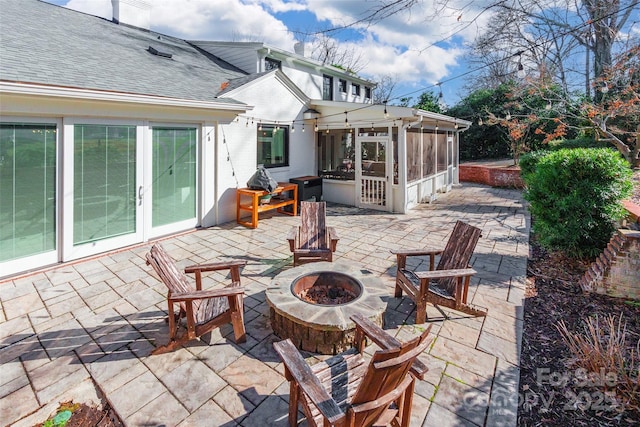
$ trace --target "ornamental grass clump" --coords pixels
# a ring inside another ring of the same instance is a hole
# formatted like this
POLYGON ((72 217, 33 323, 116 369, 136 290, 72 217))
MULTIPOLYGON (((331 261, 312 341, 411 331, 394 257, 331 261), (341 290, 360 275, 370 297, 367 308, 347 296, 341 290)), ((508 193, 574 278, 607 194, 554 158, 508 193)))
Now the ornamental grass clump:
POLYGON ((632 172, 627 161, 622 158, 619 153, 611 149, 603 148, 591 149, 579 148, 577 149, 563 149, 524 159, 525 169, 522 174, 526 187, 524 194, 525 199, 530 202, 530 211, 534 219, 533 230, 541 245, 547 249, 561 251, 571 257, 590 257, 598 255, 604 248, 613 234, 619 222, 626 214, 621 201, 630 196, 632 191, 632 172))
POLYGON ((625 410, 638 411, 640 404, 640 338, 636 343, 627 341, 628 332, 622 314, 618 318, 614 315, 609 315, 602 319, 597 316, 589 317, 584 323, 584 331, 572 332, 562 320, 556 324, 556 328, 560 333, 564 342, 573 356, 569 361, 570 366, 582 369, 584 373, 578 380, 605 389, 601 391, 613 391, 615 396, 615 402, 619 410, 625 410))

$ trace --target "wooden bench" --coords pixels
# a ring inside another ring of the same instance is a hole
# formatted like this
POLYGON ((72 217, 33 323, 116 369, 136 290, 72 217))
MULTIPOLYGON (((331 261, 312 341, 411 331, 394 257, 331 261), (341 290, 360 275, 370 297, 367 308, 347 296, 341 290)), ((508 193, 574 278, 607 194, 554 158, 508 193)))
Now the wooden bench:
POLYGON ((236 201, 237 203, 236 217, 237 223, 252 228, 257 228, 258 224, 258 213, 276 209, 280 213, 297 216, 298 185, 291 183, 278 183, 278 187, 271 193, 265 190, 255 190, 248 188, 241 188, 237 189, 236 201), (270 194, 273 196, 269 204, 259 204, 260 197, 265 196, 270 194), (251 213, 249 221, 242 219, 241 215, 243 211, 247 211, 251 213), (292 212, 288 212, 284 208, 291 205, 292 212), (289 192, 289 196, 284 195, 289 192))

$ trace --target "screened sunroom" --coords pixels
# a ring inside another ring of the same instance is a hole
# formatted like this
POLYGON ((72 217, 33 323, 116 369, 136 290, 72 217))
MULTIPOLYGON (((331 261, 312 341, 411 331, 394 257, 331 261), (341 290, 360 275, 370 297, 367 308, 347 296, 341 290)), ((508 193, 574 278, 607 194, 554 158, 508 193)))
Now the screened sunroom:
POLYGON ((392 212, 406 212, 418 203, 430 202, 437 198, 437 194, 449 191, 453 185, 458 183, 458 154, 459 134, 470 126, 471 122, 444 115, 406 107, 378 105, 359 106, 355 108, 353 104, 327 101, 316 101, 305 116, 318 135, 316 155, 317 175, 323 178, 323 199, 331 202, 392 212))

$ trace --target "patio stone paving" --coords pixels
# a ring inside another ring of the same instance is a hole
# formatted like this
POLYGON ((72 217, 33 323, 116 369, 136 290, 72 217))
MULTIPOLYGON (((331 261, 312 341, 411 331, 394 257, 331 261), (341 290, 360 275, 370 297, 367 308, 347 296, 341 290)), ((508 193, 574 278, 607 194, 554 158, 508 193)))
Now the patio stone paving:
MULTIPOLYGON (((300 219, 271 212, 261 215, 258 229, 249 229, 232 222, 161 239, 164 248, 175 258, 179 267, 214 260, 245 259, 248 263, 241 273, 245 292, 246 343, 235 345, 230 324, 169 354, 150 356, 153 349, 167 340, 165 287, 144 263, 149 243, 0 281, 0 401, 1 425, 30 427, 47 419, 62 401, 97 403, 106 398, 127 426, 287 426, 288 385, 272 343, 278 340, 271 329, 265 291, 272 278, 293 265, 285 235, 300 219)), ((469 302, 489 309, 487 318, 476 318, 446 309, 448 320, 431 305, 427 311, 435 342, 419 357, 431 368, 424 379, 416 384, 411 426, 516 426, 520 347, 522 339, 524 291, 530 219, 519 191, 464 183, 430 204, 422 204, 403 215, 329 204, 327 223, 336 228, 341 239, 333 261, 354 264, 380 278, 388 290, 384 329, 403 341, 420 334, 426 325, 415 325, 415 306, 406 298, 394 298, 395 257, 390 249, 444 246, 456 220, 463 220, 482 229, 482 236, 470 263, 477 271, 469 290, 469 302)), ((216 286, 226 278, 214 275, 205 280, 206 286, 216 286)), ((417 259, 411 265, 423 269, 428 268, 428 259, 417 259)), ((326 356, 304 353, 310 363, 326 356)))

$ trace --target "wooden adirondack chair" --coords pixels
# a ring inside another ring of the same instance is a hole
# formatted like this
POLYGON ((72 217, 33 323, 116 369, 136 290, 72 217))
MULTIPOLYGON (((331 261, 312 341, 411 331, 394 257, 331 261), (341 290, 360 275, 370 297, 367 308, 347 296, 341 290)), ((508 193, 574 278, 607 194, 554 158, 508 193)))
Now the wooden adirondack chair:
POLYGON ((405 343, 400 343, 362 315, 355 315, 351 318, 356 324, 356 347, 312 366, 308 365, 289 339, 272 344, 284 363, 285 377, 290 383, 289 410, 289 424, 293 427, 298 425, 298 404, 299 402, 310 426, 361 426, 384 425, 409 426, 415 377, 422 379, 427 370, 423 363, 415 359, 430 345, 431 339, 427 339, 431 326, 418 337, 405 343), (365 335, 383 349, 375 352, 368 364, 363 356, 365 335))
POLYGON ((243 301, 244 291, 240 284, 240 267, 246 264, 246 261, 237 261, 214 263, 185 267, 185 273, 195 273, 196 284, 195 289, 184 274, 178 270, 173 259, 167 254, 160 244, 154 244, 146 256, 147 264, 152 266, 161 280, 168 288, 168 316, 170 339, 169 344, 154 349, 153 354, 158 354, 171 351, 186 342, 197 338, 223 324, 232 323, 236 342, 242 342, 246 341, 243 310, 243 301), (208 290, 202 290, 202 272, 230 269, 232 283, 224 289, 208 290), (186 317, 187 329, 182 335, 178 336, 178 323, 182 317, 186 317), (179 313, 174 313, 174 304, 179 305, 179 313))
POLYGON ((301 204, 301 225, 292 228, 287 237, 291 251, 294 257, 294 266, 298 265, 303 258, 305 262, 324 261, 332 262, 332 254, 335 252, 339 238, 334 228, 326 226, 326 202, 307 202, 303 201, 301 204))
POLYGON ((481 230, 458 220, 444 250, 430 250, 426 249, 390 251, 397 255, 397 270, 395 292, 395 297, 401 297, 404 290, 416 305, 416 323, 426 323, 426 303, 432 303, 446 316, 439 306, 448 307, 471 315, 480 316, 485 316, 488 310, 467 304, 468 289, 470 278, 477 272, 470 267, 469 262, 478 241, 481 236, 481 230), (430 256, 430 271, 411 271, 406 268, 407 258, 411 256, 426 256, 430 256), (440 255, 439 263, 434 271, 435 255, 440 255))

